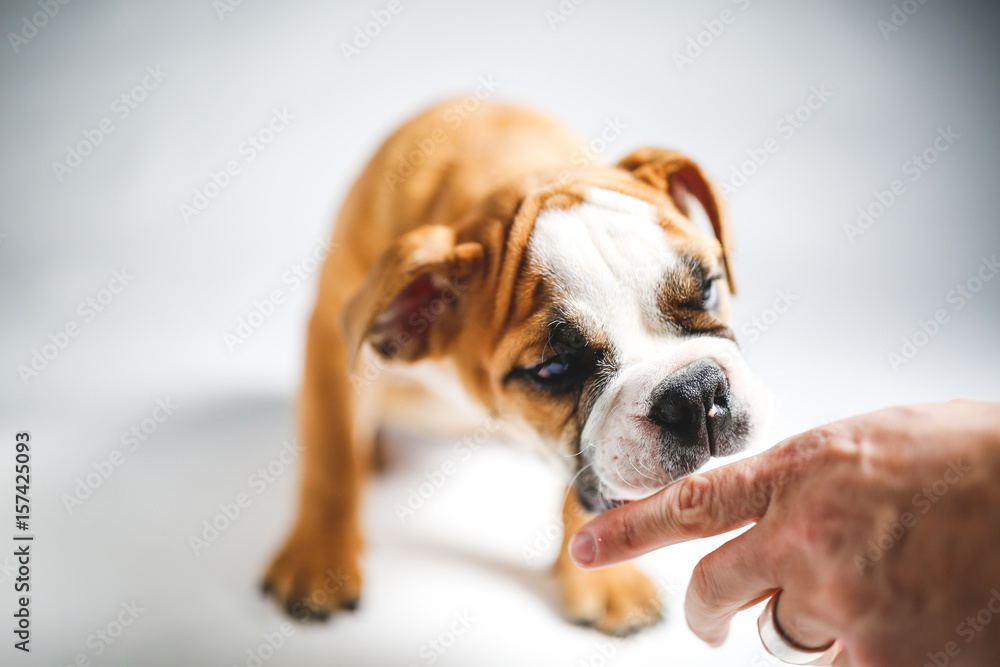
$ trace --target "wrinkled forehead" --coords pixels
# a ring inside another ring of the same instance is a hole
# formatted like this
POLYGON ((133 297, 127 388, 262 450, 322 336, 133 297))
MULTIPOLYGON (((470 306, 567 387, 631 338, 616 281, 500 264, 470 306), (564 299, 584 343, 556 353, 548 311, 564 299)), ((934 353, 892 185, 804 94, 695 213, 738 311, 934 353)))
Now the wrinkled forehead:
POLYGON ((664 277, 679 265, 681 258, 667 231, 660 222, 660 213, 653 204, 621 193, 597 187, 590 187, 582 200, 568 207, 543 209, 537 216, 527 247, 527 257, 531 267, 543 275, 550 290, 554 308, 563 313, 586 333, 609 338, 622 348, 634 350, 641 355, 641 335, 661 330, 663 326, 659 305, 664 277))

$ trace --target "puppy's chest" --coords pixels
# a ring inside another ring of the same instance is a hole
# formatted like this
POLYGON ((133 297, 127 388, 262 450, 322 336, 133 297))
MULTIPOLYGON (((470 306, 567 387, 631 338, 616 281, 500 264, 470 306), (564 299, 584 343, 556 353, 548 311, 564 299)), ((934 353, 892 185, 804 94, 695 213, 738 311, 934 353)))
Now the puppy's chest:
POLYGON ((380 388, 380 408, 382 421, 393 425, 434 435, 450 436, 463 434, 482 427, 489 418, 487 410, 469 396, 450 361, 434 360, 424 360, 410 364, 393 364, 385 369, 380 388))

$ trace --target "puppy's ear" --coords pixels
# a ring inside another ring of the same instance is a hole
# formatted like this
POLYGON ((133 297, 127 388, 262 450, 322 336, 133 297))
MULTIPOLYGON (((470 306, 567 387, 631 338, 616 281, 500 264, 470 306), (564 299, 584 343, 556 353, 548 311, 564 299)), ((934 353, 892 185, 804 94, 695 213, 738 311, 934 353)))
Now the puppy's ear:
POLYGON ((711 224, 713 231, 723 250, 723 260, 730 292, 735 294, 735 283, 729 260, 732 250, 728 217, 723 199, 717 188, 706 178, 696 163, 677 151, 647 147, 637 150, 622 159, 617 166, 631 172, 635 178, 667 193, 681 212, 687 216, 689 212, 686 201, 688 193, 694 195, 704 209, 711 224))
POLYGON ((344 310, 342 323, 352 364, 360 347, 368 341, 382 358, 414 361, 442 348, 456 329, 455 317, 463 297, 462 281, 477 272, 483 264, 483 247, 477 243, 456 244, 454 229, 441 225, 427 225, 408 232, 395 240, 370 271, 364 283, 351 299, 344 310))

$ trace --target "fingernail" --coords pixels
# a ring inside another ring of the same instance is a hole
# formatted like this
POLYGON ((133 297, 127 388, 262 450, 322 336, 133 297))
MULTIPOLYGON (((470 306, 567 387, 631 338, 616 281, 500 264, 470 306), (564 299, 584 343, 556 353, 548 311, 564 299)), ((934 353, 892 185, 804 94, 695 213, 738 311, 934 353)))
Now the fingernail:
POLYGON ((572 536, 569 546, 569 553, 571 557, 578 565, 585 566, 590 565, 594 561, 596 554, 596 546, 593 537, 586 531, 581 531, 572 536))

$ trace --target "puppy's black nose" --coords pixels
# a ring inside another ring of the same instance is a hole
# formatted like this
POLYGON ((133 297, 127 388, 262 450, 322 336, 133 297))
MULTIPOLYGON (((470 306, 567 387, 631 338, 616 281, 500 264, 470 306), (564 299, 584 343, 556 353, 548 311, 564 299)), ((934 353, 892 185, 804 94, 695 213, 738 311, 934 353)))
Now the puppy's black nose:
POLYGON ((716 447, 714 433, 727 428, 731 421, 729 381, 722 369, 713 361, 705 359, 692 363, 671 375, 653 391, 652 405, 648 419, 662 428, 667 440, 676 445, 704 448, 714 456, 716 447))

